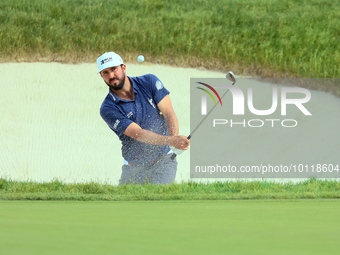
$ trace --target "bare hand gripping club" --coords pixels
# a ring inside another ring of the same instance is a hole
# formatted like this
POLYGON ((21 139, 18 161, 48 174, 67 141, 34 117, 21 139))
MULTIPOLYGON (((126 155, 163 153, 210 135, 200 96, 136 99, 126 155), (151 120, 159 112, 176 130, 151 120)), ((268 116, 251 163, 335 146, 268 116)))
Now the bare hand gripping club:
MULTIPOLYGON (((190 135, 186 138, 190 140, 192 136, 197 130, 205 120, 215 108, 219 102, 216 103, 210 110, 206 116, 205 114, 205 116, 195 128, 190 134, 190 135)), ((236 78, 235 74, 231 71, 230 71, 226 74, 226 78, 230 81, 234 83, 231 84, 234 85, 236 82, 236 78)), ((174 153, 173 154, 171 157, 172 160, 178 155, 184 151, 171 147, 174 153)), ((221 97, 221 99, 227 94, 229 90, 227 90, 221 97)))

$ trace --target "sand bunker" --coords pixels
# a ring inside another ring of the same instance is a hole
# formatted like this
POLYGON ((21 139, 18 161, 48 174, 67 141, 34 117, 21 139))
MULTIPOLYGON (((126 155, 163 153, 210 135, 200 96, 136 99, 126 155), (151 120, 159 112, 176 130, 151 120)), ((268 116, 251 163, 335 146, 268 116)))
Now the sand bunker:
MULTIPOLYGON (((92 181, 105 183, 117 184, 121 173, 121 166, 123 162, 120 149, 120 141, 101 118, 99 114, 99 108, 108 91, 107 87, 97 73, 96 64, 67 65, 54 63, 6 63, 0 65, 0 117, 0 177, 22 181, 30 180, 39 182, 50 181, 55 178, 67 182, 87 182, 92 181)), ((170 92, 170 96, 180 124, 180 134, 186 135, 190 134, 190 87, 190 78, 209 77, 224 78, 225 73, 191 69, 178 68, 156 65, 136 64, 127 64, 127 75, 135 76, 152 73, 158 76, 170 92)), ((327 130, 327 136, 338 140, 338 129, 340 122, 340 115, 336 114, 340 109, 340 100, 327 93, 313 91, 313 98, 318 111, 325 111, 326 115, 328 109, 335 109, 328 118, 330 121, 327 130)), ((189 166, 190 154, 187 152, 178 157, 179 165, 176 180, 178 182, 189 180, 189 166)), ((315 140, 314 145, 320 145, 320 150, 339 155, 340 148, 321 146, 320 138, 310 137, 315 140)))

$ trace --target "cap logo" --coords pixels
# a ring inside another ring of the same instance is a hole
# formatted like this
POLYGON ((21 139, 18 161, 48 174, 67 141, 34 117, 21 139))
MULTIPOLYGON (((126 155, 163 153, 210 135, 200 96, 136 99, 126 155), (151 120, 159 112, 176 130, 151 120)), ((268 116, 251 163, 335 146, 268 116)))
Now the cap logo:
POLYGON ((106 68, 117 66, 124 64, 122 58, 117 54, 113 52, 106 52, 98 58, 97 59, 96 63, 97 61, 98 73, 99 73, 106 68))
POLYGON ((107 58, 101 61, 101 65, 102 65, 110 61, 112 61, 112 57, 108 58, 107 58))

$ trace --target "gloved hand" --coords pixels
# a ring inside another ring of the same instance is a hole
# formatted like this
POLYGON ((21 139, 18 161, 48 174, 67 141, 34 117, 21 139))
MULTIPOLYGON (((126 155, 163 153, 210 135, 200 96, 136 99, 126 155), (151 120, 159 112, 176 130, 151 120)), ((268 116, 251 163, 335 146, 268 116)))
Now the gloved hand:
POLYGON ((172 146, 169 146, 172 151, 173 152, 177 155, 183 154, 182 153, 186 150, 181 150, 176 148, 172 146))

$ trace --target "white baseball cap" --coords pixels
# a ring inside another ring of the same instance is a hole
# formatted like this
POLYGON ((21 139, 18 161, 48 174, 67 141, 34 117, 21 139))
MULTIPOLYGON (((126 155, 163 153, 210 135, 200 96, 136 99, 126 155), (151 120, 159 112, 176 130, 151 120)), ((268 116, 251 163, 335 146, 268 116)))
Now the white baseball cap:
POLYGON ((124 64, 122 59, 119 55, 114 52, 106 52, 97 59, 97 64, 99 72, 99 73, 103 70, 107 68, 112 67, 118 66, 122 64, 124 64))

